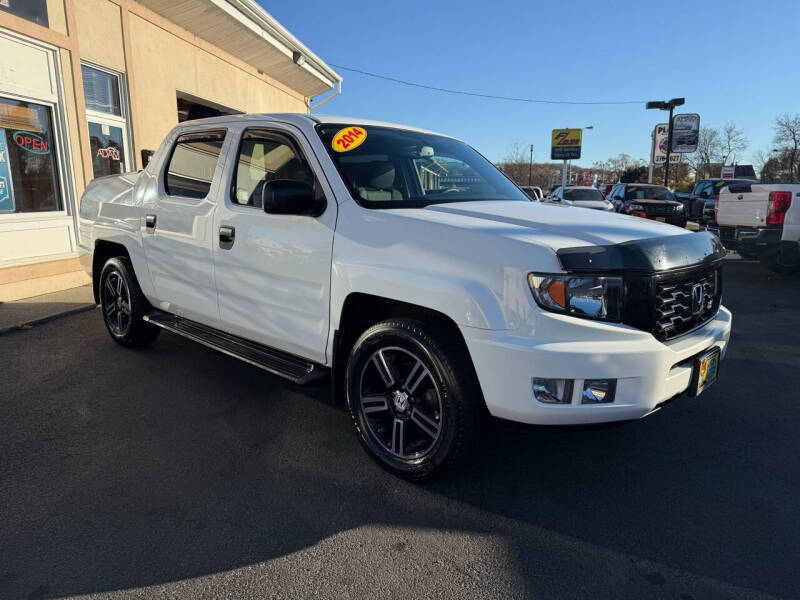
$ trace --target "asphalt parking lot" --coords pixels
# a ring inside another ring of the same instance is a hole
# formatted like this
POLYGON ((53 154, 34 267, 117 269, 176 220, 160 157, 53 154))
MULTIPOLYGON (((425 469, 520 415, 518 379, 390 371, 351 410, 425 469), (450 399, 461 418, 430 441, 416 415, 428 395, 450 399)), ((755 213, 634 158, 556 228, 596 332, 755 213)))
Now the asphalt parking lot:
POLYGON ((681 398, 648 419, 624 425, 586 428, 491 428, 473 469, 427 485, 408 484, 380 470, 358 446, 343 409, 330 406, 326 388, 296 388, 269 374, 167 333, 148 351, 126 351, 109 340, 97 310, 0 336, 0 511, 0 598, 37 598, 72 596, 218 598, 353 598, 615 597, 711 598, 800 597, 800 390, 800 276, 772 276, 757 264, 733 260, 727 264, 724 303, 734 311, 734 333, 719 383, 697 399, 681 398))

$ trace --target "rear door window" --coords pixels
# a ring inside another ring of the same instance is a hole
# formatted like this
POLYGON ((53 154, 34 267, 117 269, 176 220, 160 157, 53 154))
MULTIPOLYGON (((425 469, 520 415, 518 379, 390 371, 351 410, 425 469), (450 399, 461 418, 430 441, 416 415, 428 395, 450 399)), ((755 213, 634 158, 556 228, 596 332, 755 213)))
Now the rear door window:
POLYGON ((181 135, 177 139, 167 166, 165 177, 165 190, 167 195, 201 199, 208 195, 225 137, 225 130, 195 132, 181 135))

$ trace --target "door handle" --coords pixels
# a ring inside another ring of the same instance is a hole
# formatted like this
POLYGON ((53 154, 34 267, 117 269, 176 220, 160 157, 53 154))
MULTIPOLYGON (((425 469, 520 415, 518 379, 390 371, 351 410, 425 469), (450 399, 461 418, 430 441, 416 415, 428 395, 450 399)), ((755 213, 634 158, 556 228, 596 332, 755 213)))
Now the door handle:
POLYGON ((156 215, 151 214, 147 214, 145 217, 145 221, 146 229, 151 230, 155 229, 156 225, 157 219, 156 215))
POLYGON ((222 249, 229 249, 233 246, 235 239, 235 228, 232 226, 224 225, 219 227, 219 247, 222 249))

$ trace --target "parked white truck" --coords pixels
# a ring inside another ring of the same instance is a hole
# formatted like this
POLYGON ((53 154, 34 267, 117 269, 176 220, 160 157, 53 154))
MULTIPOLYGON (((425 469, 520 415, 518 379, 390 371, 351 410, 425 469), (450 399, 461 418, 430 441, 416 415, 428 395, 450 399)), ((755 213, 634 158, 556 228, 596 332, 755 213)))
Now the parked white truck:
POLYGON ((731 313, 721 306, 723 249, 716 237, 630 216, 533 202, 479 153, 461 141, 431 132, 377 122, 306 115, 247 115, 186 122, 170 132, 144 171, 95 180, 87 188, 79 208, 84 267, 93 275, 96 297, 111 338, 130 348, 150 343, 164 328, 301 384, 326 375, 336 398, 344 399, 360 442, 383 467, 410 479, 424 479, 460 461, 474 447, 479 423, 488 416, 533 424, 580 424, 639 419, 680 394, 697 395, 715 380, 730 337, 731 313))
POLYGON ((775 184, 741 183, 724 188, 717 197, 716 214, 716 226, 712 225, 708 229, 718 235, 726 248, 737 251, 743 258, 760 260, 774 271, 800 267, 800 184, 775 184))

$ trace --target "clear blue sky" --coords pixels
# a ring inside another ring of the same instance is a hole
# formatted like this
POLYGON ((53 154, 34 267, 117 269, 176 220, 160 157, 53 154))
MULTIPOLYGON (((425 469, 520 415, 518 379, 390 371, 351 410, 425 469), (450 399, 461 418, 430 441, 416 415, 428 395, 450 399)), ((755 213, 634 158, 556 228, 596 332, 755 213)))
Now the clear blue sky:
MULTIPOLYGON (((666 99, 682 95, 687 101, 681 112, 699 112, 702 124, 719 126, 731 120, 743 129, 750 143, 744 162, 756 151, 771 148, 773 117, 784 112, 800 112, 800 45, 797 41, 800 6, 799 0, 703 0, 666 2, 669 12, 643 0, 613 1, 425 2, 409 1, 336 2, 313 0, 259 3, 325 61, 431 85, 508 96, 581 101, 666 99)), ((644 105, 598 106, 539 105, 465 97, 412 88, 339 70, 344 79, 343 94, 326 105, 320 112, 392 121, 429 128, 462 138, 493 160, 501 159, 512 139, 535 144, 535 160, 548 160, 551 128, 593 126, 595 130, 584 134, 582 166, 624 152, 640 159, 649 156, 649 132, 665 113, 644 110, 644 105)))

